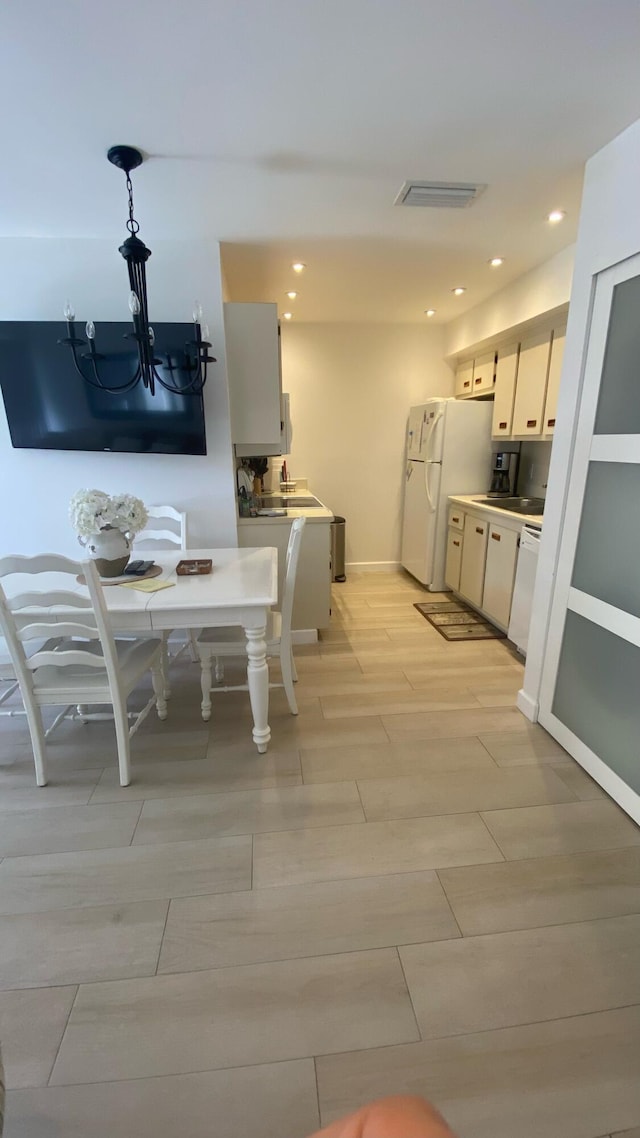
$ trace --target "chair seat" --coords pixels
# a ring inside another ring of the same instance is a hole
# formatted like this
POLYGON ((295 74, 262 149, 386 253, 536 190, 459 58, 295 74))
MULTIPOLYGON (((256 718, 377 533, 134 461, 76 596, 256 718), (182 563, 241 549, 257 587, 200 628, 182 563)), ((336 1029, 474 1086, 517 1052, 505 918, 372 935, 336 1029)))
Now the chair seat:
MULTIPOLYGON (((197 644, 205 646, 214 655, 244 655, 246 647, 246 638, 242 628, 234 626, 203 629, 197 639, 197 644)), ((281 636, 282 622, 281 613, 270 610, 266 630, 267 650, 274 649, 278 646, 281 636)))
MULTIPOLYGON (((72 696, 72 702, 111 702, 111 698, 107 671, 103 668, 94 668, 89 665, 43 665, 33 672, 33 684, 38 702, 63 702, 72 696)), ((118 659, 118 668, 122 689, 130 692, 143 674, 149 669, 151 660, 161 646, 161 641, 157 639, 137 641, 114 641, 118 659)), ((58 644, 56 651, 72 650, 78 647, 77 642, 66 640, 58 644)), ((98 641, 83 646, 83 651, 100 653, 102 649, 98 641)))

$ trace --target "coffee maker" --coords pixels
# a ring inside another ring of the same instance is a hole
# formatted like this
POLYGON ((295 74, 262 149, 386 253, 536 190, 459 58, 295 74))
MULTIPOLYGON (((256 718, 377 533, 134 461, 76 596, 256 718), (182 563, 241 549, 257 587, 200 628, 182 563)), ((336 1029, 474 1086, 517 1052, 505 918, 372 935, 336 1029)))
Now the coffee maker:
POLYGON ((498 451, 494 454, 492 476, 488 495, 498 497, 514 496, 516 492, 516 485, 519 456, 517 452, 498 451))

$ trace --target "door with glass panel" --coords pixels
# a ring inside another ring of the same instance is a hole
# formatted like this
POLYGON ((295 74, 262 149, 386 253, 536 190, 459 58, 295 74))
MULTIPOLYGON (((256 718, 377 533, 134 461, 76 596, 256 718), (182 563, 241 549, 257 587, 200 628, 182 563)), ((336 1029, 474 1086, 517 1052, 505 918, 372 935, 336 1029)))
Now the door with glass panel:
POLYGON ((539 720, 631 815, 640 821, 640 256, 636 256, 596 276, 582 391, 542 681, 539 720))

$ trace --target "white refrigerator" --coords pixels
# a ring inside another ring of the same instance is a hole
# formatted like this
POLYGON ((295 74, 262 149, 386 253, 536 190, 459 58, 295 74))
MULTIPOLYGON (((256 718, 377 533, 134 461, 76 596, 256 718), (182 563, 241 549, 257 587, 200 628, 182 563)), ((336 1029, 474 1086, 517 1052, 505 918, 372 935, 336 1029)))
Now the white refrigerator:
POLYGON ((459 400, 449 398, 432 400, 410 410, 407 432, 407 446, 402 533, 401 565, 431 591, 441 591, 446 588, 444 580, 449 495, 483 493, 488 490, 491 473, 491 429, 493 402, 487 401, 459 400))

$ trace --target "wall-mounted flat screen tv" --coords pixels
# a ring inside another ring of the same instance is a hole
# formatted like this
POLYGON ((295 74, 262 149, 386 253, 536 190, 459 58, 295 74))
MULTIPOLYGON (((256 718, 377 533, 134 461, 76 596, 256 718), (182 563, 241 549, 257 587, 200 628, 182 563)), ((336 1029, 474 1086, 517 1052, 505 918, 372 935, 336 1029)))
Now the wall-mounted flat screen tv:
MULTIPOLYGON (((97 389, 76 373, 70 348, 57 342, 68 334, 65 322, 0 322, 0 382, 13 448, 205 455, 206 451, 205 421, 202 395, 177 395, 157 385, 154 396, 139 382, 131 391, 115 394, 97 389)), ((96 323, 96 350, 101 354, 100 373, 106 385, 122 385, 135 373, 137 356, 136 343, 124 337, 133 330, 131 323, 103 322, 96 323)), ((188 383, 189 374, 184 367, 186 343, 193 338, 193 324, 162 323, 154 325, 156 356, 164 361, 157 370, 173 383, 188 383)), ((81 365, 88 370, 88 360, 81 365)))

